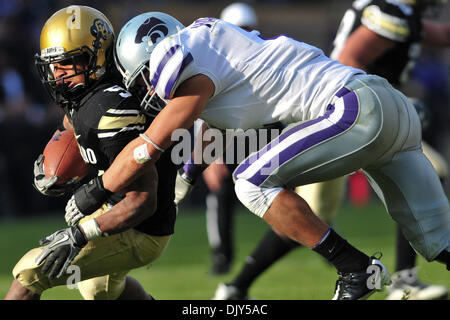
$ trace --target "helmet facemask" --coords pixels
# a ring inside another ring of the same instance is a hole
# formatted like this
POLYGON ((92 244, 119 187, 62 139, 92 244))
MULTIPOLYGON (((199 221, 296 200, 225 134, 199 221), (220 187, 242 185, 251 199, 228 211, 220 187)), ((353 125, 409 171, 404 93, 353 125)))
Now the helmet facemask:
POLYGON ((149 80, 149 76, 150 72, 146 62, 141 66, 125 85, 129 91, 141 101, 140 106, 143 112, 147 115, 152 117, 156 117, 161 110, 167 105, 162 99, 160 99, 149 80))
POLYGON ((52 98, 56 103, 64 105, 71 101, 78 100, 86 93, 86 89, 92 86, 93 82, 92 76, 96 73, 99 68, 96 64, 96 55, 89 47, 82 47, 69 51, 65 52, 61 55, 44 57, 37 54, 35 57, 35 64, 42 82, 52 98), (59 78, 55 78, 54 73, 54 64, 57 63, 64 65, 72 65, 74 72, 73 74, 59 78), (70 88, 71 79, 82 74, 84 77, 84 83, 77 84, 70 88))

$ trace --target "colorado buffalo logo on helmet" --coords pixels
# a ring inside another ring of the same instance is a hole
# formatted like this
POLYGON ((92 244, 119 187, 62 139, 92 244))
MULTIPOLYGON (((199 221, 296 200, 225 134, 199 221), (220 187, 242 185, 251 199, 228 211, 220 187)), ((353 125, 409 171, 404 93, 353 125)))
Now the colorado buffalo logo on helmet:
POLYGON ((108 35, 112 33, 112 31, 107 23, 104 21, 98 18, 96 18, 93 23, 94 24, 90 27, 90 31, 92 35, 97 39, 99 35, 103 40, 106 40, 108 35))
POLYGON ((154 17, 152 17, 145 20, 143 24, 138 28, 137 33, 135 39, 135 43, 139 43, 143 42, 145 37, 150 37, 147 41, 151 41, 154 45, 159 38, 164 38, 168 33, 168 29, 163 21, 154 17))

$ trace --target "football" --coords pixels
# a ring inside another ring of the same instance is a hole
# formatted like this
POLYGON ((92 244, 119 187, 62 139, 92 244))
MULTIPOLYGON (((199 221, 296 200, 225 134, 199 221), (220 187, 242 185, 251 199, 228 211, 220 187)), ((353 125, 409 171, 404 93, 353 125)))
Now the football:
POLYGON ((88 173, 89 165, 82 158, 73 129, 69 129, 64 131, 57 131, 47 144, 43 152, 44 158, 44 172, 46 177, 57 176, 58 178, 57 185, 61 185, 67 183, 70 179, 80 180, 88 173))

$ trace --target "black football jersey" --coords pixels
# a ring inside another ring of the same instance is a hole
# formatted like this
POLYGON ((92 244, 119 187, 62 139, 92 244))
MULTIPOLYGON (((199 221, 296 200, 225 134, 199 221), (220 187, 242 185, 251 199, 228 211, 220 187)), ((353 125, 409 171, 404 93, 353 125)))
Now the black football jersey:
POLYGON ((411 70, 420 54, 420 44, 422 36, 422 31, 421 12, 403 3, 393 0, 358 0, 353 2, 352 7, 346 11, 343 17, 333 44, 333 50, 329 57, 333 58, 337 58, 345 43, 350 34, 362 24, 372 31, 381 36, 396 42, 395 46, 373 62, 367 68, 368 73, 375 74, 385 78, 391 83, 398 86, 407 81, 411 70))
MULTIPOLYGON (((83 159, 98 170, 103 171, 107 170, 121 150, 132 140, 147 129, 152 119, 142 114, 138 101, 117 83, 113 81, 105 81, 84 97, 76 107, 65 110, 73 126, 83 159)), ((159 178, 157 200, 157 209, 155 214, 133 228, 148 234, 160 236, 174 233, 176 210, 173 200, 177 168, 170 159, 170 150, 166 151, 156 163, 159 178)), ((110 198, 108 202, 114 204, 123 199, 124 195, 116 192, 110 198)))

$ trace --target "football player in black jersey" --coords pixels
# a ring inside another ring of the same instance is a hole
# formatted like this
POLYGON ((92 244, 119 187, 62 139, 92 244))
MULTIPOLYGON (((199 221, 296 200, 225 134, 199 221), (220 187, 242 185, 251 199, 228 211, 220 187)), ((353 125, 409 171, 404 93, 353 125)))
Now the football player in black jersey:
MULTIPOLYGON (((164 251, 174 230, 176 207, 174 203, 174 188, 176 169, 168 154, 131 184, 124 193, 109 193, 100 209, 89 215, 83 215, 81 211, 71 209, 76 200, 72 198, 66 209, 66 218, 69 228, 57 231, 41 241, 41 246, 30 251, 22 257, 13 270, 14 280, 5 299, 39 299, 43 291, 54 286, 77 284, 84 299, 151 299, 139 283, 126 274, 132 269, 146 265, 153 261, 164 251), (103 220, 109 233, 101 232, 97 220, 103 220), (117 214, 118 206, 126 211, 127 215, 117 214)), ((115 68, 112 57, 114 38, 113 28, 108 20, 101 12, 87 6, 71 6, 55 12, 45 24, 41 34, 41 52, 35 59, 42 81, 54 100, 65 109, 64 128, 73 127, 83 159, 100 172, 107 169, 121 149, 147 128, 150 122, 150 117, 142 113, 139 104, 132 95, 121 87, 121 78, 113 76, 115 68)), ((73 182, 60 186, 55 185, 56 177, 45 177, 42 166, 43 159, 40 155, 35 165, 35 187, 44 194, 56 196, 74 190, 73 182)), ((95 185, 102 180, 93 180, 95 185)))
MULTIPOLYGON (((384 77, 399 88, 408 78, 409 73, 414 66, 414 62, 419 56, 421 43, 437 46, 450 46, 450 25, 423 19, 424 11, 432 5, 436 8, 440 1, 416 0, 395 1, 377 0, 357 0, 344 14, 334 42, 334 47, 330 56, 344 63, 384 77)), ((246 258, 243 266, 235 277, 227 283, 220 283, 213 298, 221 300, 247 299, 249 288, 262 273, 293 249, 299 247, 298 243, 284 236, 277 234, 276 230, 270 229, 265 235, 251 254, 246 258)), ((416 253, 404 237, 399 228, 397 228, 397 256, 396 273, 392 276, 393 283, 388 289, 387 299, 419 299, 423 300, 443 298, 448 295, 448 290, 445 286, 425 284, 417 279, 417 270, 415 266, 416 253)), ((296 190, 301 195, 321 218, 328 223, 332 223, 344 192, 345 177, 300 187, 296 190)), ((447 176, 448 171, 445 159, 427 144, 423 142, 423 149, 441 179, 447 176)), ((421 108, 422 104, 416 99, 412 99, 416 108, 421 108)))

